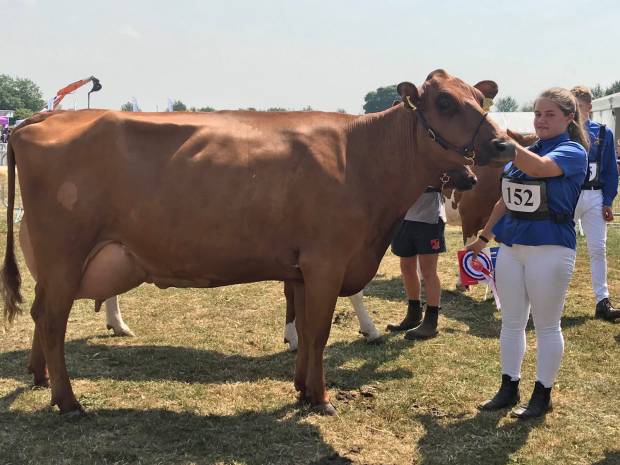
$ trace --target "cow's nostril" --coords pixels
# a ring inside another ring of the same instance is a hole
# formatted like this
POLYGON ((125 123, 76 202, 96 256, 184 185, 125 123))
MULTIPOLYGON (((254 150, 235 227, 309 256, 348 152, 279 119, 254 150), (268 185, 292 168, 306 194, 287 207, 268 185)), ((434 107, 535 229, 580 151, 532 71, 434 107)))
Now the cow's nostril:
POLYGON ((495 139, 492 141, 492 145, 496 151, 502 158, 513 159, 516 154, 516 146, 512 141, 499 139, 495 139))

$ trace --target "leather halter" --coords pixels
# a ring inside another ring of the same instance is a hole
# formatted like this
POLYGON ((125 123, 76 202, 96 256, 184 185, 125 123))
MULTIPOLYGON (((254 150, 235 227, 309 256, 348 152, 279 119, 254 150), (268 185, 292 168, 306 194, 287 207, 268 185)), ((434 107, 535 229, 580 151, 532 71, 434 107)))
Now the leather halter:
POLYGON ((469 143, 463 147, 459 147, 446 140, 435 130, 430 126, 424 114, 421 109, 415 106, 408 95, 405 98, 404 103, 412 110, 416 112, 423 126, 430 138, 446 150, 452 150, 463 156, 473 164, 475 163, 476 154, 474 148, 474 142, 482 125, 486 119, 488 112, 485 111, 469 143))

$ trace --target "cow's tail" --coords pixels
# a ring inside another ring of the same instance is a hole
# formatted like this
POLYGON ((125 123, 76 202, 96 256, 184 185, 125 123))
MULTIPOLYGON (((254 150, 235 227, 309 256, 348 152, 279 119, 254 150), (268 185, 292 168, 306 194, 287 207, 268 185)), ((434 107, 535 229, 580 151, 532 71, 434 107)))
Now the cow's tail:
POLYGON ((17 314, 21 312, 19 304, 23 302, 23 298, 20 292, 21 278, 15 257, 14 234, 14 225, 13 221, 14 215, 16 165, 15 158, 11 142, 9 139, 7 155, 8 187, 7 222, 7 232, 4 264, 0 273, 0 290, 4 299, 4 318, 11 324, 17 314))

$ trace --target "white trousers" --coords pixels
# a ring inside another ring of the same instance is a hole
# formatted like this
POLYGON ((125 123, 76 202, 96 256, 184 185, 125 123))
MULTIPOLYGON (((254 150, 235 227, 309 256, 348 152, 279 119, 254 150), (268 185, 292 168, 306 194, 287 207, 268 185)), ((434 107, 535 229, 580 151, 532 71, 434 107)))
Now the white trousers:
POLYGON ((496 284, 501 305, 502 323, 500 338, 500 349, 502 372, 518 380, 521 376, 521 367, 526 348, 525 330, 531 309, 536 334, 537 352, 537 380, 547 387, 552 387, 560 366, 564 348, 564 343, 560 323, 567 291, 573 272, 576 254, 574 250, 566 247, 553 245, 534 246, 514 245, 510 247, 501 244, 496 263, 496 284))
POLYGON ((602 194, 601 190, 585 190, 581 192, 575 211, 575 221, 581 220, 582 226, 586 239, 590 262, 592 286, 597 303, 604 298, 609 298, 607 279, 606 244, 607 226, 602 214, 602 194))

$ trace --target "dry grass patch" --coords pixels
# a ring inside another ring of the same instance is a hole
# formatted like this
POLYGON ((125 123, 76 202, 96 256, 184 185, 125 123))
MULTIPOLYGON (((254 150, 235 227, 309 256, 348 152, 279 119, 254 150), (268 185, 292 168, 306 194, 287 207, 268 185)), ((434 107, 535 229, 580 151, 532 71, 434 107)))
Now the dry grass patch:
MULTIPOLYGON (((594 307, 584 241, 579 240, 579 257, 564 316, 566 355, 554 394, 555 410, 542 421, 526 423, 513 420, 503 413, 479 413, 474 405, 495 391, 499 381, 498 335, 501 322, 492 302, 483 300, 484 289, 478 288, 465 295, 452 292, 456 279, 455 254, 460 241, 459 230, 448 228, 450 252, 439 259, 444 290, 439 338, 410 344, 399 335, 386 335, 382 345, 367 345, 357 333, 357 323, 347 299, 340 299, 325 359, 329 390, 340 416, 329 418, 316 416, 296 404, 292 380, 294 358, 282 343, 285 304, 281 284, 272 282, 205 290, 159 289, 145 285, 121 297, 122 313, 138 338, 113 338, 105 329, 103 314, 94 314, 92 302, 77 302, 72 312, 67 337, 67 362, 77 396, 90 413, 87 419, 69 423, 48 407, 49 390, 30 390, 30 378, 25 370, 34 325, 26 312, 0 339, 0 463, 4 465, 41 464, 398 464, 409 463, 434 464, 607 464, 620 463, 618 380, 620 365, 620 326, 592 319, 594 307)), ((367 286, 366 302, 379 328, 402 318, 405 308, 397 258, 387 253, 375 280, 367 286)), ((609 276, 612 294, 620 305, 620 228, 610 228, 609 276)), ((524 370, 523 397, 528 397, 535 377, 535 338, 530 329, 524 370)), ((20 257, 28 303, 33 299, 33 284, 20 257)), ((0 232, 0 250, 4 247, 4 234, 0 232)))

